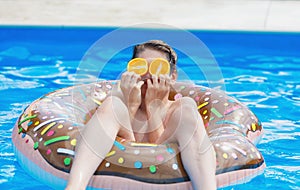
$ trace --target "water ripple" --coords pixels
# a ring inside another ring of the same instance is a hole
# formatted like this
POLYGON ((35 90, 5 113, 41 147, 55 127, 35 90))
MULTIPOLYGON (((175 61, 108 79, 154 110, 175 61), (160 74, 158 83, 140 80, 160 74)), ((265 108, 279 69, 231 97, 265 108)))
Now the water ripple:
POLYGON ((43 84, 42 84, 37 81, 19 80, 8 78, 6 76, 2 75, 0 75, 0 90, 15 89, 17 88, 22 89, 29 89, 33 88, 42 87, 45 85, 43 84))
POLYGON ((66 77, 68 78, 55 79, 53 82, 57 84, 69 85, 83 84, 92 83, 100 80, 96 77, 96 76, 88 74, 70 74, 66 77))
POLYGON ((30 54, 29 50, 25 47, 17 46, 13 47, 12 47, 0 52, 0 55, 3 57, 8 57, 20 59, 24 59, 28 58, 30 54))
POLYGON ((1 177, 10 178, 14 177, 16 168, 15 167, 14 165, 2 165, 0 168, 0 175, 1 177))
POLYGON ((66 71, 64 71, 64 67, 48 66, 42 65, 44 66, 34 66, 22 68, 20 70, 16 70, 8 71, 7 73, 17 77, 26 78, 34 78, 38 79, 51 78, 62 77, 67 76, 68 72, 66 71))
POLYGON ((283 120, 271 119, 270 122, 262 122, 262 124, 265 128, 265 131, 264 136, 261 142, 262 143, 269 143, 273 141, 284 140, 298 140, 299 136, 300 138, 300 133, 299 128, 300 130, 300 126, 297 122, 290 120, 283 120))

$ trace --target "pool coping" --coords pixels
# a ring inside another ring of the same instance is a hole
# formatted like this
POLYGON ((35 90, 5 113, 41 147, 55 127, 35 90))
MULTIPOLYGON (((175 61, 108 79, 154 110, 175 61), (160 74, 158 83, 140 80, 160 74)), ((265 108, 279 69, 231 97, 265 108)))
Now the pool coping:
POLYGON ((126 27, 148 23, 158 23, 162 25, 167 25, 189 30, 253 31, 261 31, 300 32, 300 13, 298 10, 300 6, 300 1, 284 0, 270 0, 266 1, 254 0, 233 0, 224 2, 215 0, 209 1, 203 1, 191 0, 187 2, 181 1, 174 2, 170 0, 154 0, 150 2, 142 2, 133 0, 123 1, 118 0, 112 1, 96 1, 90 0, 84 1, 76 0, 72 1, 64 0, 41 1, 29 0, 24 1, 20 0, 15 0, 11 1, 2 1, 0 8, 0 25, 24 25, 72 27, 76 26, 81 27, 126 27))

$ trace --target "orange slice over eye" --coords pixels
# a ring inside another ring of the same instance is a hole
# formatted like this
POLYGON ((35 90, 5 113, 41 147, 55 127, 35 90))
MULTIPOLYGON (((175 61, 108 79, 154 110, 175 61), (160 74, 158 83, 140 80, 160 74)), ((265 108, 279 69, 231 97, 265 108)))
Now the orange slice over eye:
POLYGON ((160 58, 155 59, 150 65, 149 70, 149 71, 151 75, 155 75, 157 76, 161 74, 163 75, 165 74, 169 74, 170 72, 170 65, 168 61, 164 59, 160 58))
POLYGON ((127 66, 127 71, 131 72, 135 72, 136 74, 143 75, 147 73, 148 69, 148 65, 146 60, 142 58, 135 58, 130 61, 129 62, 127 66))

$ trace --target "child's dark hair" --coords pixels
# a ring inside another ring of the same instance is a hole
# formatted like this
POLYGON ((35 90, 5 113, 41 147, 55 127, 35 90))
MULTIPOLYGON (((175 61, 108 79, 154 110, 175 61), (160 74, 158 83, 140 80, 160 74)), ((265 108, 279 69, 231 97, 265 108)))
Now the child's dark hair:
POLYGON ((139 53, 144 51, 146 48, 150 48, 151 49, 160 51, 166 53, 168 56, 172 72, 175 68, 176 70, 177 59, 177 55, 173 48, 166 43, 160 40, 151 40, 144 43, 134 46, 133 55, 132 59, 138 57, 138 55, 139 53))

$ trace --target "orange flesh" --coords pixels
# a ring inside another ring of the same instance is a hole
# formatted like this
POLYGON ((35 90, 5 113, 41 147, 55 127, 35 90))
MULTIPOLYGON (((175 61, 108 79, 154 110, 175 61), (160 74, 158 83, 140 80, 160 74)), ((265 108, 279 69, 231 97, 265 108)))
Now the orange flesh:
POLYGON ((160 58, 158 58, 154 60, 151 64, 149 70, 150 74, 153 75, 159 76, 160 74, 165 75, 165 74, 169 74, 170 70, 170 65, 168 61, 164 59, 160 58))
POLYGON ((148 69, 148 65, 146 60, 141 58, 137 58, 133 59, 129 62, 127 66, 127 70, 130 72, 135 72, 136 74, 143 75, 147 73, 148 69))

